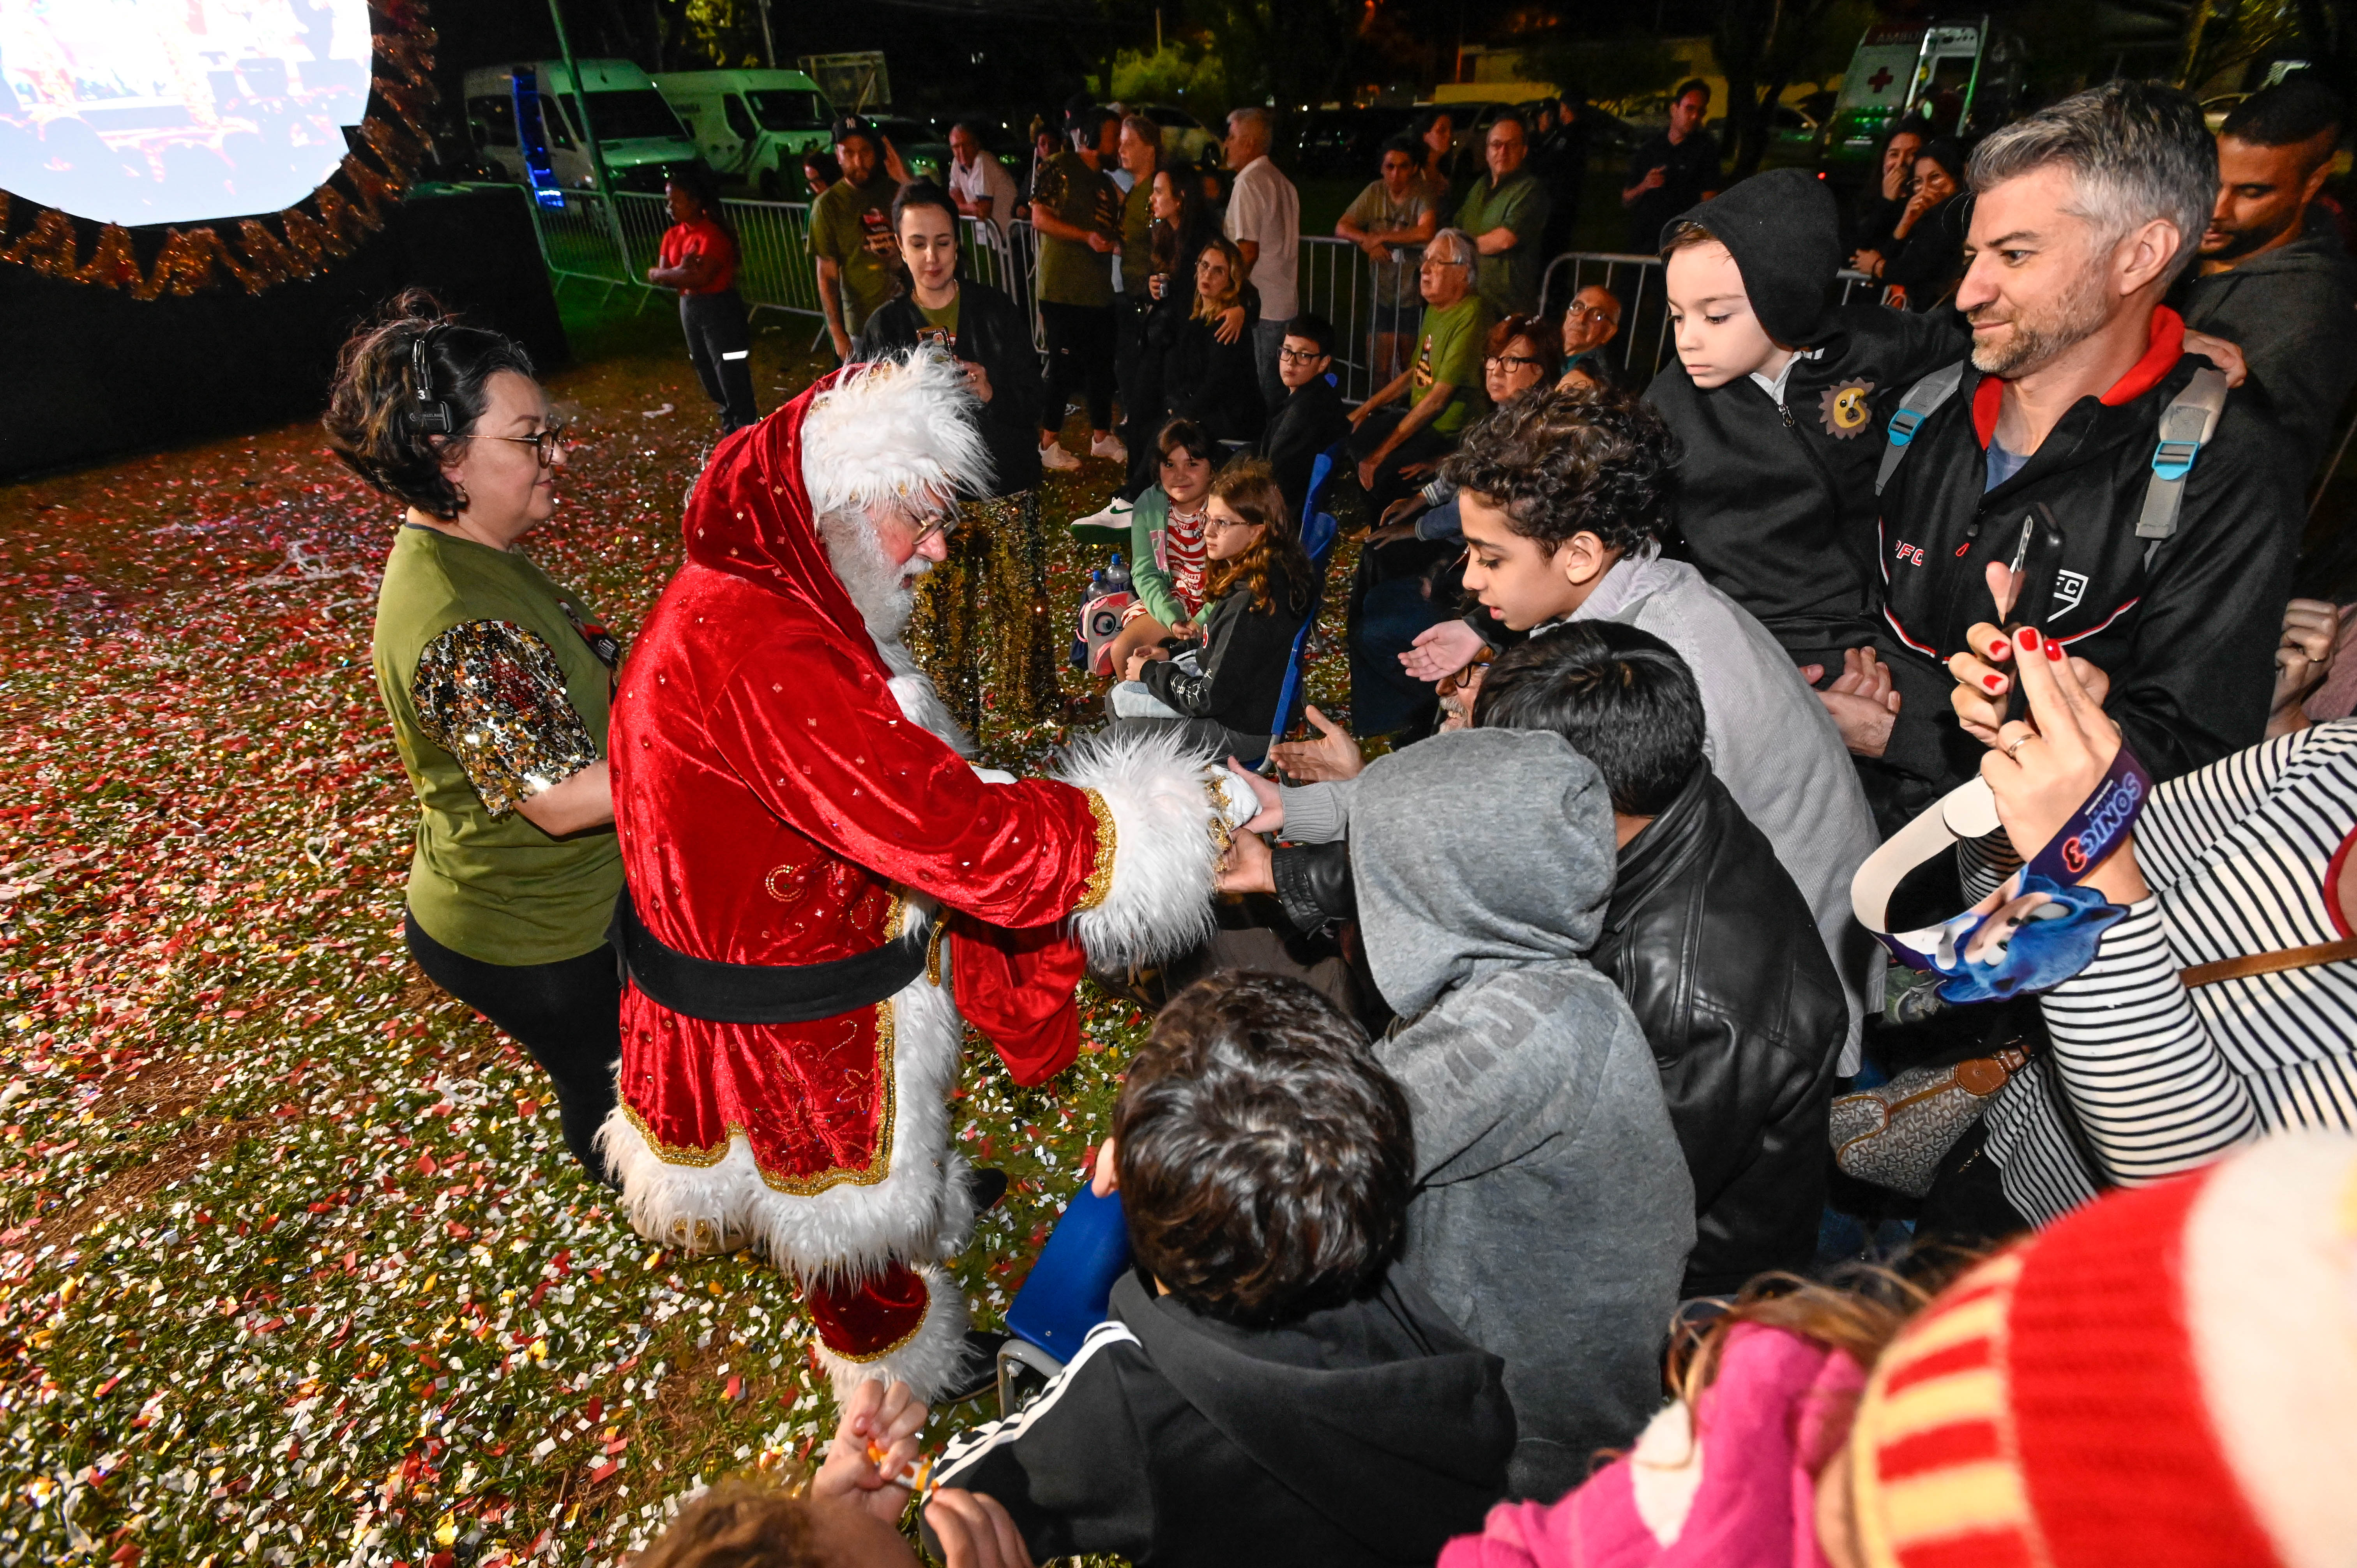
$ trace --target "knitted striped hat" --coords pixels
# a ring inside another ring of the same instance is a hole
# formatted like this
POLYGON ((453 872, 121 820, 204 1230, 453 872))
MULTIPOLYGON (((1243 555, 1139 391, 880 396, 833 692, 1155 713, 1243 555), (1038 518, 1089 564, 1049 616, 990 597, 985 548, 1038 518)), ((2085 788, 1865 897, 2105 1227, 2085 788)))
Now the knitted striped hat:
POLYGON ((2200 1174, 2104 1197, 1962 1278, 1909 1326, 1877 1363, 1850 1435, 1858 1545, 1869 1568, 2350 1568, 2357 1563, 2357 1138, 2310 1132, 2276 1137, 2200 1174))

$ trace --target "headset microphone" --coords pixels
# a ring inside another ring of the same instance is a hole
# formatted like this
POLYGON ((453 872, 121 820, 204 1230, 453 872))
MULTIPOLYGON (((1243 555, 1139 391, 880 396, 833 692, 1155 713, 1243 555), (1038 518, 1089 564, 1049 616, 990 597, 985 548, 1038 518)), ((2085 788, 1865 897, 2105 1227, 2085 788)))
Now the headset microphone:
POLYGON ((412 355, 418 422, 423 433, 454 436, 456 421, 449 404, 436 396, 431 381, 428 345, 436 327, 429 327, 413 340, 412 355))

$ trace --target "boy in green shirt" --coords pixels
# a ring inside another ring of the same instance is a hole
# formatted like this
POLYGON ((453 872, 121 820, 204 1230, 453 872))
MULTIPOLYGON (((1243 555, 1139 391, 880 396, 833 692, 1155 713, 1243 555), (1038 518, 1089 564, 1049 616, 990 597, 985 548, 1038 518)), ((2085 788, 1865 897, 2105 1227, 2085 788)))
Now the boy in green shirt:
POLYGON ((822 306, 838 360, 849 360, 852 339, 876 310, 898 295, 898 252, 890 214, 899 186, 883 169, 877 133, 863 122, 853 122, 838 131, 836 152, 845 177, 828 188, 812 207, 809 239, 822 306))

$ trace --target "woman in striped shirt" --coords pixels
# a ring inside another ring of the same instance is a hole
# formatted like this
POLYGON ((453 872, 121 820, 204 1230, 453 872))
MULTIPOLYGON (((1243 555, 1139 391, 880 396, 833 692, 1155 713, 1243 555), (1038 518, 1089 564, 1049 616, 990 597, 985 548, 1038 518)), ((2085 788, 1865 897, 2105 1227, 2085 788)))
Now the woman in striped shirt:
MULTIPOLYGON (((2234 1146, 2288 1126, 2357 1127, 2357 884, 2350 870, 2357 831, 2357 721, 2338 721, 2275 738, 2158 787, 2127 842, 2083 880, 2128 914, 2105 932, 2089 966, 2040 998, 2051 1047, 2002 1090, 1987 1110, 1986 1144, 2009 1203, 2033 1223, 2048 1223, 2111 1185, 2142 1185, 2215 1160, 2234 1146)), ((2089 796, 2119 749, 2119 732, 2058 648, 2023 631, 2015 660, 2036 723, 2007 723, 1982 768, 2012 843, 2034 854, 2089 796)))

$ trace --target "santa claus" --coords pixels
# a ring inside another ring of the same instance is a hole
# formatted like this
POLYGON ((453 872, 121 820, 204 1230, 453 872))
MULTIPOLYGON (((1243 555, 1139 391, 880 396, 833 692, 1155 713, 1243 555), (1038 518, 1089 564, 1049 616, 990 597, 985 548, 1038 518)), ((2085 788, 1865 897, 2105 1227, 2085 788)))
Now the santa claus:
POLYGON ((634 644, 614 706, 610 742, 616 819, 628 886, 614 929, 627 968, 618 1107, 600 1135, 633 1226, 651 1241, 695 1252, 757 1248, 796 1276, 839 1394, 864 1378, 902 1379, 929 1399, 980 1385, 989 1361, 943 1264, 973 1231, 976 1183, 950 1144, 947 1101, 970 1021, 1023 1084, 1041 1083, 1072 1061, 1080 1038, 1072 992, 1089 957, 1114 967, 1183 950, 1209 932, 1216 863, 1229 825, 1252 812, 1250 796, 1167 741, 1075 746, 1052 779, 987 774, 900 642, 917 577, 941 557, 958 495, 984 489, 988 469, 964 374, 937 349, 836 373, 718 449, 685 510, 687 558, 634 644))

